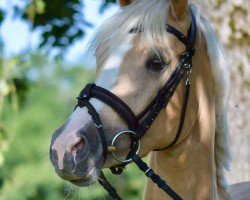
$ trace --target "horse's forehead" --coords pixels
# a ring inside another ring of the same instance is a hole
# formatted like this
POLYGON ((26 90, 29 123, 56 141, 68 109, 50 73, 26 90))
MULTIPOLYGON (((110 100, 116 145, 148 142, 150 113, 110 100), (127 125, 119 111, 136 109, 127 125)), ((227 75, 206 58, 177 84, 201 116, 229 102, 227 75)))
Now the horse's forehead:
POLYGON ((161 40, 149 41, 149 42, 141 40, 141 33, 135 34, 128 34, 127 38, 122 41, 114 48, 111 53, 106 51, 110 50, 106 47, 112 44, 112 39, 106 42, 108 44, 101 45, 96 49, 97 71, 97 78, 104 80, 108 80, 99 77, 103 77, 104 72, 106 77, 114 78, 119 74, 120 68, 123 64, 127 70, 132 68, 131 64, 138 64, 138 62, 144 62, 144 58, 145 59, 153 53, 157 52, 161 53, 166 60, 170 60, 174 56, 179 56, 185 49, 185 45, 177 39, 174 35, 170 34, 166 30, 166 35, 165 40, 161 40), (131 66, 127 67, 127 62, 131 66), (103 60, 103 53, 104 55, 105 58, 103 60))
POLYGON ((116 47, 112 53, 108 56, 106 60, 97 67, 97 73, 96 84, 101 86, 109 90, 113 88, 115 84, 120 71, 121 66, 127 53, 133 48, 132 42, 128 40, 124 42, 116 47))
POLYGON ((166 35, 160 39, 156 39, 152 41, 146 41, 141 40, 141 38, 140 34, 138 34, 133 38, 132 43, 133 47, 135 48, 131 49, 135 52, 146 53, 149 55, 155 52, 157 53, 161 53, 165 58, 169 58, 172 56, 178 56, 183 53, 186 47, 185 46, 177 37, 170 33, 169 33, 166 31, 165 33, 166 35))

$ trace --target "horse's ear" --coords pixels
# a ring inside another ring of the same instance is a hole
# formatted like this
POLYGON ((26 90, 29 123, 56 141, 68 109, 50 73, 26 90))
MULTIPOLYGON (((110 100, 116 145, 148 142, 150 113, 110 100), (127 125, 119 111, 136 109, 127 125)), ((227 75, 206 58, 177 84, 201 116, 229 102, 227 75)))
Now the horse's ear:
POLYGON ((188 0, 170 0, 170 12, 174 19, 177 20, 182 20, 184 16, 187 11, 188 7, 188 0))
POLYGON ((134 1, 132 0, 120 0, 118 1, 121 7, 127 6, 128 5, 132 3, 134 1))

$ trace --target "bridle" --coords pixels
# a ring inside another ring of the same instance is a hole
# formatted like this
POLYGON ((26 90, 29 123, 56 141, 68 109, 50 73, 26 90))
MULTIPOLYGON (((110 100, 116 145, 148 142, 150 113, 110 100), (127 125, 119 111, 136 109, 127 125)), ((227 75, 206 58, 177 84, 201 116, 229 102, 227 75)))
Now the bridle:
MULTIPOLYGON (((154 151, 164 150, 174 145, 178 140, 181 134, 185 118, 187 105, 190 91, 190 76, 192 68, 192 58, 195 52, 194 48, 196 35, 196 22, 191 10, 191 23, 188 32, 187 37, 170 25, 166 25, 166 30, 180 40, 186 47, 184 53, 180 56, 178 64, 164 85, 153 99, 140 114, 136 116, 129 106, 113 93, 101 87, 94 84, 88 84, 81 92, 78 98, 78 102, 77 106, 81 107, 87 107, 89 114, 90 114, 98 132, 101 142, 103 150, 102 154, 104 164, 108 153, 111 153, 115 159, 122 163, 121 164, 110 169, 115 174, 121 174, 124 168, 132 159, 135 163, 145 174, 148 177, 170 196, 173 200, 181 200, 182 198, 169 187, 166 182, 159 177, 153 170, 148 167, 146 163, 142 161, 138 154, 140 147, 140 140, 146 133, 162 109, 166 107, 180 81, 186 73, 185 94, 179 126, 175 138, 171 143, 171 144, 161 149, 157 149, 154 151), (110 145, 108 145, 104 134, 102 122, 97 111, 89 101, 91 98, 95 98, 105 103, 118 113, 121 118, 127 123, 129 129, 118 133, 116 135, 113 139, 110 145), (131 140, 130 151, 127 156, 126 160, 120 160, 115 154, 115 142, 122 134, 127 134, 131 136, 131 140)), ((101 170, 99 179, 99 183, 106 189, 113 198, 118 200, 121 199, 106 178, 101 170)), ((130 31, 130 32, 134 33, 142 30, 135 29, 130 31)))
MULTIPOLYGON (((101 87, 94 84, 88 84, 81 92, 78 98, 78 102, 77 106, 81 107, 87 107, 89 114, 90 114, 98 132, 102 145, 103 150, 102 154, 104 164, 108 153, 111 153, 115 159, 122 163, 116 167, 112 167, 111 170, 114 174, 121 174, 125 166, 132 160, 145 174, 148 177, 170 196, 173 200, 181 200, 182 198, 169 187, 166 182, 159 177, 153 170, 148 167, 146 163, 142 161, 138 154, 140 147, 140 140, 146 133, 162 109, 166 107, 180 81, 186 76, 185 89, 185 94, 179 126, 174 140, 169 145, 164 148, 154 150, 158 151, 166 149, 174 145, 178 140, 181 134, 185 118, 187 105, 190 91, 190 76, 192 68, 192 58, 195 52, 194 48, 196 35, 196 21, 191 11, 190 10, 191 18, 191 23, 188 32, 187 37, 170 25, 166 25, 166 30, 180 40, 186 47, 184 53, 180 56, 178 64, 164 85, 153 99, 143 111, 139 115, 135 115, 128 105, 115 95, 109 91, 101 87), (121 118, 127 123, 129 129, 118 133, 116 135, 113 139, 110 145, 108 145, 104 134, 102 122, 97 111, 89 101, 91 98, 95 98, 105 103, 118 113, 121 118), (126 134, 131 135, 131 140, 130 151, 127 156, 126 160, 120 160, 115 154, 116 147, 115 146, 115 142, 120 136, 126 134)), ((118 200, 121 199, 116 192, 116 191, 107 180, 101 171, 99 179, 100 184, 106 189, 113 198, 118 200)), ((130 32, 134 33, 142 30, 135 29, 130 31, 130 32)))

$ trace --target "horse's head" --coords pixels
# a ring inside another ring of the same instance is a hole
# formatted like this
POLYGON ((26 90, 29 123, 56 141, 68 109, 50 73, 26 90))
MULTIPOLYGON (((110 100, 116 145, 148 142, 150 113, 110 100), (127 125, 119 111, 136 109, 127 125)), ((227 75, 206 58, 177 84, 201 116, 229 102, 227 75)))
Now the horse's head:
MULTIPOLYGON (((93 42, 92 47, 96 52, 97 67, 96 78, 96 85, 103 87, 114 94, 127 104, 133 112, 137 115, 147 106, 166 82, 177 65, 181 54, 185 51, 186 47, 179 39, 172 34, 167 33, 165 25, 167 23, 171 25, 181 32, 186 36, 190 23, 190 14, 187 5, 187 1, 178 1, 138 0, 132 4, 124 7, 122 11, 112 18, 105 24, 101 28, 93 42)), ((97 180, 99 170, 104 167, 111 167, 120 163, 109 153, 105 162, 102 155, 104 150, 101 139, 98 132, 98 124, 94 124, 93 117, 88 112, 86 107, 78 107, 69 118, 60 128, 56 130, 52 137, 50 157, 57 173, 62 178, 68 180, 75 184, 82 186, 88 185, 97 180)), ((141 141, 141 149, 139 153, 140 156, 146 156, 151 150, 162 148, 170 144, 175 139, 181 113, 185 84, 185 80, 181 80, 167 108, 162 110, 141 141)), ((110 145, 114 137, 120 132, 128 129, 128 125, 124 119, 110 106, 96 98, 91 98, 89 101, 98 113, 102 122, 106 143, 110 145)), ((125 159, 129 151, 131 143, 131 137, 127 133, 116 139, 115 146, 115 154, 120 159, 125 159)), ((121 5, 127 5, 130 1, 120 1, 121 5)), ((185 136, 183 134, 176 144, 182 141, 185 136)), ((193 114, 189 108, 189 115, 193 114)))

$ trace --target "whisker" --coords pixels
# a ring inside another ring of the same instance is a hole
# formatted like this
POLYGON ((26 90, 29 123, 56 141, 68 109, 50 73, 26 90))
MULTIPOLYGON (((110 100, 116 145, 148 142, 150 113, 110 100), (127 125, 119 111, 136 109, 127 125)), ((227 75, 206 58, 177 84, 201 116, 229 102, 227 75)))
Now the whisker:
POLYGON ((68 199, 70 199, 70 196, 71 198, 74 194, 76 189, 76 187, 75 187, 71 184, 66 184, 65 186, 65 190, 64 190, 66 194, 65 200, 68 199))

